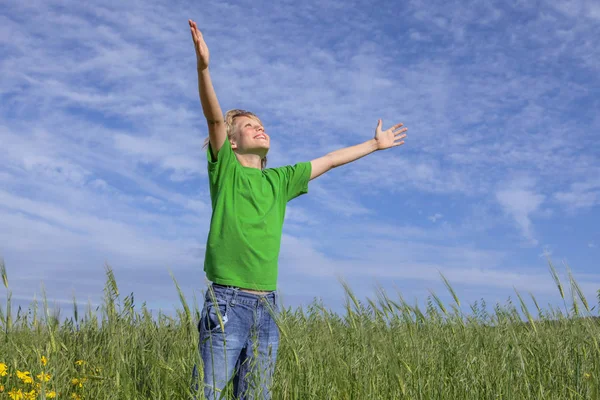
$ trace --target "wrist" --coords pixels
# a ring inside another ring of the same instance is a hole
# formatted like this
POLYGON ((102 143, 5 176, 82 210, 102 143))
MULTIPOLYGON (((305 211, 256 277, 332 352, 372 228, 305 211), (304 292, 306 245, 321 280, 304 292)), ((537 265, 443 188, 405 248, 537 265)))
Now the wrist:
POLYGON ((379 146, 377 140, 378 139, 372 138, 367 142, 369 147, 373 153, 374 152, 378 150, 379 150, 379 146))
POLYGON ((197 69, 198 79, 204 82, 206 82, 210 80, 210 73, 208 67, 203 67, 198 66, 197 69))

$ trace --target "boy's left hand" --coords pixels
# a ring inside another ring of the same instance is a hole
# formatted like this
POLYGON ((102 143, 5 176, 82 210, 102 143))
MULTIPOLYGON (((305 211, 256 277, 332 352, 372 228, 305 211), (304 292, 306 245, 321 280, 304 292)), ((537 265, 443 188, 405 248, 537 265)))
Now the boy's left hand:
POLYGON ((408 130, 406 128, 399 129, 404 125, 401 123, 397 124, 390 128, 382 132, 382 121, 383 120, 379 119, 374 139, 377 145, 377 150, 381 150, 402 145, 404 143, 403 139, 408 135, 402 133, 408 130))

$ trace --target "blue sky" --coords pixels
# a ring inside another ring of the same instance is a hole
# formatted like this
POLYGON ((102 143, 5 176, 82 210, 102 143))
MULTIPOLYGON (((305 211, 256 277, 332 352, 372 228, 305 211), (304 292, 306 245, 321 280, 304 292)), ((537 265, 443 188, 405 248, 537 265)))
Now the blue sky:
POLYGON ((373 297, 376 284, 392 295, 398 289, 408 301, 424 301, 430 289, 448 299, 439 272, 448 278, 463 301, 504 302, 515 290, 533 293, 542 304, 558 304, 559 296, 548 271, 547 254, 565 277, 562 262, 568 263, 592 304, 600 285, 597 261, 600 254, 600 116, 600 49, 595 42, 600 33, 600 4, 585 0, 552 2, 452 1, 362 2, 338 1, 128 2, 7 1, 0 4, 0 144, 0 253, 7 265, 14 300, 25 303, 40 295, 42 281, 49 299, 66 308, 74 295, 80 303, 101 301, 105 262, 112 266, 123 294, 134 292, 138 303, 167 310, 180 305, 168 271, 172 271, 190 301, 207 287, 202 266, 210 212, 205 153, 201 146, 207 131, 198 97, 195 55, 187 20, 196 19, 210 48, 212 78, 223 110, 245 108, 260 116, 272 141, 268 165, 277 166, 314 159, 338 148, 358 144, 372 137, 379 117, 386 127, 401 121, 409 128, 406 145, 374 154, 311 181, 308 194, 289 203, 280 255, 279 290, 286 306, 306 305, 316 297, 336 311, 345 302, 340 277, 361 297, 373 297))

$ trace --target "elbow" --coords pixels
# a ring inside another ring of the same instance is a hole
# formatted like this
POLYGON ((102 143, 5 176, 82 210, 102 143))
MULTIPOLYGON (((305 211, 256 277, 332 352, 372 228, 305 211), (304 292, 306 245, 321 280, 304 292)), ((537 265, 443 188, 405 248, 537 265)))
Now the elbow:
POLYGON ((326 160, 327 160, 326 164, 327 170, 330 170, 339 166, 340 165, 339 161, 335 156, 333 153, 330 153, 326 155, 326 160))

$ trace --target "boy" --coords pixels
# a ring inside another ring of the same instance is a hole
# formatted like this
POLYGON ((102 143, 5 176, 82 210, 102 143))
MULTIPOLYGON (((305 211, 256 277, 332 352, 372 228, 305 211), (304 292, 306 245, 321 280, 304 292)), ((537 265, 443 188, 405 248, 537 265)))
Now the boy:
POLYGON ((199 350, 204 364, 204 392, 207 399, 219 398, 228 382, 233 378, 234 397, 269 399, 279 340, 279 332, 274 317, 279 307, 276 289, 278 261, 284 216, 287 202, 308 191, 308 182, 333 168, 354 161, 375 151, 402 145, 406 130, 400 123, 383 132, 379 119, 374 138, 361 144, 335 151, 312 161, 283 167, 266 169, 266 156, 270 146, 270 138, 258 117, 251 112, 233 109, 223 116, 209 74, 209 51, 195 22, 188 20, 196 52, 200 99, 208 127, 207 153, 212 214, 206 249, 204 268, 208 278, 212 283, 207 291, 198 327, 200 336, 199 350))

